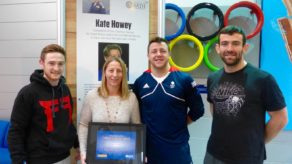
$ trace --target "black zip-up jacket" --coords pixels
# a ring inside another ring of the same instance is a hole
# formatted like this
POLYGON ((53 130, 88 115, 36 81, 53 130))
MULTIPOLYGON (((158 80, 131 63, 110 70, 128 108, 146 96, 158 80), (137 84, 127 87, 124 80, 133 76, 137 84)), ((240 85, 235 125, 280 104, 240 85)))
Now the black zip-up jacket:
POLYGON ((35 70, 30 79, 31 83, 21 89, 16 98, 14 104, 11 116, 11 124, 8 136, 8 144, 13 164, 21 164, 25 161, 30 164, 47 164, 54 163, 66 158, 70 155, 70 150, 73 146, 79 148, 79 144, 76 129, 72 123, 73 101, 68 87, 64 82, 65 80, 63 76, 59 82, 58 86, 51 86, 49 82, 43 77, 43 70, 35 70))

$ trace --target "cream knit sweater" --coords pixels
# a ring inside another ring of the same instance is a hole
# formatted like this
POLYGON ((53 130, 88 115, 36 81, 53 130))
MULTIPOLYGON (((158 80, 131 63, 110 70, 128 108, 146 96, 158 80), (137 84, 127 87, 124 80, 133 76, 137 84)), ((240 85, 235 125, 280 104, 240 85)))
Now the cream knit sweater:
POLYGON ((129 98, 123 101, 119 96, 109 96, 108 98, 104 98, 98 95, 97 89, 92 89, 94 90, 89 91, 84 101, 81 111, 80 116, 80 120, 78 129, 78 133, 80 145, 80 152, 82 156, 86 157, 87 136, 88 130, 88 126, 89 122, 104 122, 127 123, 140 123, 140 116, 137 98, 133 92, 131 92, 129 98))

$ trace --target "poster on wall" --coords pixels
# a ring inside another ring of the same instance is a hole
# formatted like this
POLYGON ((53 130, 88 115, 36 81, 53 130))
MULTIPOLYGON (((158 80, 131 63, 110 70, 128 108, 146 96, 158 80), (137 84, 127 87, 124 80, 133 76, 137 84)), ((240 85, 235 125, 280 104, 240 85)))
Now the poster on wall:
POLYGON ((280 28, 283 39, 285 42, 285 44, 287 52, 290 62, 292 62, 292 17, 291 19, 292 13, 292 1, 288 0, 283 0, 283 2, 287 10, 287 16, 282 17, 277 19, 280 28))
POLYGON ((79 114, 84 98, 88 91, 98 86, 101 82, 102 68, 105 61, 104 52, 108 46, 115 46, 120 48, 121 57, 127 66, 128 74, 127 72, 127 77, 130 84, 134 82, 137 77, 148 67, 147 56, 147 46, 149 39, 149 1, 147 0, 77 0, 77 7, 77 69, 77 110, 79 114))

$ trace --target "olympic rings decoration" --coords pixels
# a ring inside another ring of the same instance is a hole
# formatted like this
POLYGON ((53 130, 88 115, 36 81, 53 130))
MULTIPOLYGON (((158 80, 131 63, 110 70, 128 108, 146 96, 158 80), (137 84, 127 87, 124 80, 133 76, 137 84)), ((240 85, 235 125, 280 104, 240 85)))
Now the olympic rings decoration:
POLYGON ((187 72, 194 70, 200 65, 203 60, 203 46, 201 42, 195 37, 191 35, 183 34, 171 41, 169 45, 171 51, 173 47, 178 41, 185 40, 189 40, 196 44, 199 49, 199 57, 197 61, 192 65, 188 67, 181 67, 175 64, 171 57, 169 59, 169 63, 173 66, 177 68, 182 71, 187 72))
POLYGON ((256 26, 254 31, 251 33, 247 35, 247 39, 249 39, 253 37, 259 33, 263 25, 264 21, 264 16, 262 11, 259 6, 255 3, 247 1, 242 1, 237 3, 236 3, 229 7, 225 14, 224 19, 224 25, 227 26, 228 24, 228 18, 232 10, 233 10, 240 7, 245 7, 250 9, 253 11, 250 13, 255 13, 257 18, 257 22, 258 22, 256 26))
POLYGON ((208 42, 207 44, 204 48, 204 61, 206 65, 211 71, 215 71, 219 70, 219 68, 213 65, 210 61, 208 57, 209 53, 209 50, 210 48, 213 44, 218 42, 218 36, 215 37, 208 42))
POLYGON ((169 9, 176 11, 181 18, 182 19, 182 23, 178 31, 174 34, 165 36, 165 39, 169 41, 169 40, 173 40, 171 39, 175 38, 184 32, 185 27, 186 23, 186 20, 185 15, 182 9, 176 5, 171 3, 166 3, 165 8, 166 10, 169 9))
POLYGON ((209 40, 215 37, 223 27, 224 25, 224 15, 218 6, 215 5, 211 3, 203 2, 205 3, 200 3, 196 5, 192 8, 188 14, 187 19, 187 21, 186 25, 188 33, 194 36, 200 40, 203 41, 209 40), (190 23, 189 23, 191 18, 195 13, 198 10, 203 8, 207 8, 213 10, 215 16, 216 15, 217 15, 219 20, 219 27, 217 31, 216 31, 212 34, 208 36, 200 36, 196 34, 192 31, 190 23))

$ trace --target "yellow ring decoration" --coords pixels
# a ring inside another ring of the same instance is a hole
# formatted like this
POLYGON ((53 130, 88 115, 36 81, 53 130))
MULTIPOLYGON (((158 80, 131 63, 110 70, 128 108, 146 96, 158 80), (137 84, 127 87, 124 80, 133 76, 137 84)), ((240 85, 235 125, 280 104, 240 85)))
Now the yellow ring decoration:
POLYGON ((199 40, 195 37, 191 35, 185 34, 183 34, 172 40, 169 45, 171 51, 173 47, 178 41, 185 40, 189 40, 196 44, 199 49, 199 57, 197 61, 192 65, 188 67, 181 67, 175 64, 170 55, 169 59, 169 63, 173 66, 180 70, 180 71, 187 72, 194 70, 202 63, 203 59, 204 49, 202 44, 200 40, 199 40))

